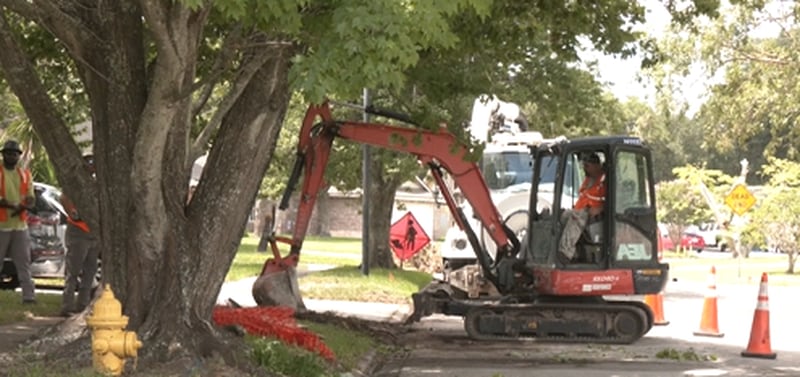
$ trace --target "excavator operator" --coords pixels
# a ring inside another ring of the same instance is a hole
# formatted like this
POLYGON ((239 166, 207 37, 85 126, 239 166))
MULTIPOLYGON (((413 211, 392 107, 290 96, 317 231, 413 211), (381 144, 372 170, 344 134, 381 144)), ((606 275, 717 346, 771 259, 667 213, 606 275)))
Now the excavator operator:
POLYGON ((606 194, 605 172, 601 162, 600 157, 597 153, 591 153, 584 156, 582 160, 586 176, 579 189, 579 197, 572 210, 565 210, 561 219, 565 226, 559 246, 558 260, 563 264, 569 263, 574 258, 576 251, 576 244, 588 221, 598 218, 603 210, 606 194))

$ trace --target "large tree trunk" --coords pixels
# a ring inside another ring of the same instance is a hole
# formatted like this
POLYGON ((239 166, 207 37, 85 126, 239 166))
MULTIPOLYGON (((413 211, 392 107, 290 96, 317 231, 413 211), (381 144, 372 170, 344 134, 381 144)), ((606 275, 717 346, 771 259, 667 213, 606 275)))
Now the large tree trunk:
POLYGON ((120 0, 96 8, 76 7, 71 3, 45 3, 39 8, 25 2, 14 2, 15 10, 47 27, 60 39, 75 62, 91 103, 93 142, 97 172, 96 184, 82 171, 80 153, 55 109, 25 53, 20 49, 8 24, 0 18, 0 63, 9 80, 56 167, 60 183, 102 240, 103 278, 111 286, 130 320, 129 328, 136 331, 147 346, 139 352, 144 362, 186 356, 206 355, 223 347, 209 341, 216 333, 210 322, 212 310, 241 238, 261 180, 271 159, 289 102, 288 73, 294 46, 288 43, 262 43, 265 36, 253 36, 251 49, 242 51, 239 69, 230 79, 230 92, 222 99, 213 143, 202 178, 190 202, 186 202, 193 153, 191 136, 197 55, 207 13, 189 10, 174 2, 137 2, 120 0), (144 39, 143 18, 147 23, 154 41, 144 39), (155 47, 156 59, 148 62, 149 48, 155 47))
POLYGON ((171 218, 185 220, 173 222, 163 242, 164 263, 153 271, 142 271, 158 278, 154 288, 158 294, 142 306, 131 308, 146 317, 141 331, 158 339, 154 354, 165 354, 174 349, 174 344, 191 344, 198 330, 209 329, 208 321, 225 276, 232 262, 247 221, 246 213, 252 208, 259 184, 272 154, 289 101, 288 88, 288 57, 277 53, 255 76, 238 102, 231 110, 217 135, 203 178, 185 212, 180 200, 168 200, 167 207, 171 218), (236 186, 227 182, 240 182, 236 186))
POLYGON ((396 191, 402 182, 397 176, 387 172, 383 161, 399 158, 398 153, 385 150, 379 150, 373 149, 370 170, 371 185, 368 194, 369 196, 370 210, 369 237, 367 245, 370 255, 370 267, 381 268, 396 268, 392 256, 389 235, 396 191))

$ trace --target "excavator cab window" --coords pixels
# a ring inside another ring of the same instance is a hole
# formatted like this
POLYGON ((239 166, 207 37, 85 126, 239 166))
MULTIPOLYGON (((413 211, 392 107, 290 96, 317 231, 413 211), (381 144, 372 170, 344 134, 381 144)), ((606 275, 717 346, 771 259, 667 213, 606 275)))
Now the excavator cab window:
POLYGON ((527 231, 532 232, 528 239, 529 243, 527 258, 535 263, 551 263, 554 255, 551 251, 556 249, 558 244, 558 217, 562 212, 559 208, 571 208, 572 204, 577 196, 578 189, 583 178, 580 168, 580 160, 575 156, 563 157, 559 155, 559 150, 555 148, 535 151, 533 164, 534 172, 529 211, 534 214, 531 218, 531 228, 527 231), (556 201, 556 195, 561 195, 561 200, 556 201))
MULTIPOLYGON (((562 183, 561 208, 559 227, 561 234, 560 243, 570 242, 575 247, 575 255, 572 260, 572 265, 590 264, 595 265, 605 262, 606 253, 604 253, 606 216, 608 211, 606 197, 591 198, 591 207, 596 207, 599 201, 600 211, 596 216, 589 211, 588 207, 576 208, 581 200, 581 190, 585 184, 587 192, 591 192, 590 187, 604 186, 608 187, 607 177, 608 161, 607 154, 604 149, 592 148, 588 149, 580 149, 569 153, 566 158, 564 179, 562 183), (584 222, 579 229, 570 229, 568 224, 570 215, 574 212, 584 212, 584 222), (586 163, 587 160, 597 161, 594 163, 586 163)), ((584 207, 587 203, 585 197, 581 203, 584 207)))
POLYGON ((648 165, 647 156, 638 150, 632 150, 620 149, 615 156, 615 166, 613 198, 609 199, 614 204, 614 218, 615 222, 614 239, 611 251, 614 262, 620 263, 655 260, 657 256, 657 245, 653 241, 652 235, 656 230, 654 195, 652 191, 653 184, 648 165))

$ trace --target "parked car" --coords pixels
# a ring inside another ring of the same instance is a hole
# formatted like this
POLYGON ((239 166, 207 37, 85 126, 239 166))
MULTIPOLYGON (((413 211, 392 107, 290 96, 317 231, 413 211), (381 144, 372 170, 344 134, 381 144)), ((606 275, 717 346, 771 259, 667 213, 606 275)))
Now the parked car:
POLYGON ((659 235, 658 248, 659 252, 662 253, 666 250, 673 251, 676 249, 674 243, 670 237, 666 224, 658 223, 658 237, 659 235))
POLYGON ((723 237, 723 230, 718 223, 711 221, 713 222, 708 222, 697 225, 691 225, 685 230, 690 233, 699 235, 703 238, 704 242, 707 247, 715 247, 724 253, 728 248, 727 242, 725 237, 723 237))
POLYGON ((705 241, 701 235, 686 231, 684 231, 681 238, 680 245, 682 249, 691 249, 701 253, 706 246, 705 241))
MULTIPOLYGON (((33 209, 29 211, 27 220, 31 242, 30 248, 31 258, 31 273, 33 278, 64 278, 65 264, 66 250, 64 240, 64 236, 66 228, 66 214, 59 200, 61 194, 60 190, 53 186, 41 183, 35 182, 34 187, 36 201, 33 209)), ((16 289, 19 285, 16 268, 11 260, 10 255, 6 255, 0 273, 0 289, 16 289)))
POLYGON ((696 227, 696 232, 692 232, 699 235, 703 238, 706 245, 711 246, 717 246, 719 239, 719 232, 720 230, 718 224, 715 222, 706 222, 708 223, 703 223, 696 227))

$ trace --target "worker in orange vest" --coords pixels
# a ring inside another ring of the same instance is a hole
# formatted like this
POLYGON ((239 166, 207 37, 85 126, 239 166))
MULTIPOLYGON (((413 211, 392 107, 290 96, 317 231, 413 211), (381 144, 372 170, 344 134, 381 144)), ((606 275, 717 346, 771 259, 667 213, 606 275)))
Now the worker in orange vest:
MULTIPOLYGON (((74 204, 66 195, 62 194, 60 200, 67 214, 67 228, 65 236, 67 251, 64 290, 62 294, 62 302, 61 315, 67 317, 83 311, 89 304, 91 300, 91 294, 96 275, 99 255, 99 247, 96 236, 91 232, 89 227, 81 217, 74 204), (77 302, 75 298, 75 292, 77 288, 78 294, 77 302)), ((85 166, 92 175, 95 173, 93 155, 84 155, 85 166)))
POLYGON ((563 263, 568 263, 574 258, 576 251, 576 244, 588 221, 597 217, 602 213, 605 202, 606 192, 605 172, 601 163, 600 156, 596 153, 592 153, 585 156, 582 161, 586 176, 579 189, 579 197, 572 210, 565 211, 562 216, 562 222, 566 223, 559 246, 558 260, 563 263))
POLYGON ((27 222, 27 211, 35 204, 35 196, 30 171, 26 168, 17 166, 22 153, 19 143, 13 140, 7 140, 0 151, 3 161, 3 166, 0 170, 0 262, 9 254, 15 266, 22 291, 22 304, 36 304, 34 285, 30 270, 30 241, 27 222))

